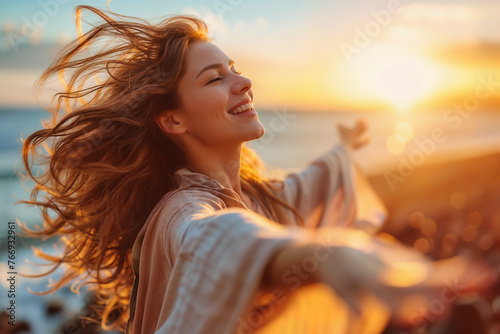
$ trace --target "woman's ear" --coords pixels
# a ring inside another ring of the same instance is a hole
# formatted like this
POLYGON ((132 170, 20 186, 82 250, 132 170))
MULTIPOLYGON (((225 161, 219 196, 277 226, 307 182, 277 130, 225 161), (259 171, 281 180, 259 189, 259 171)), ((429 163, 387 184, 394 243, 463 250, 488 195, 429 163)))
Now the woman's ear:
POLYGON ((170 134, 183 134, 186 130, 181 118, 176 111, 172 110, 166 110, 156 117, 155 116, 155 120, 157 124, 165 133, 170 134))

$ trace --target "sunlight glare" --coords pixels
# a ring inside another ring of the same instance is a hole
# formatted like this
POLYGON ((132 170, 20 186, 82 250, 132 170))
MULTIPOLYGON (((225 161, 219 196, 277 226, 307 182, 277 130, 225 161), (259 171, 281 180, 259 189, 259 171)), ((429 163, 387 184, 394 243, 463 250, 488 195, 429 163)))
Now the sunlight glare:
POLYGON ((442 80, 441 72, 438 66, 426 57, 405 51, 395 46, 388 45, 386 46, 373 46, 364 51, 357 59, 357 70, 359 75, 363 77, 369 87, 379 96, 383 99, 391 103, 395 110, 399 112, 406 112, 418 102, 432 93, 439 85, 442 80))
POLYGON ((394 131, 395 136, 402 142, 404 143, 408 143, 414 136, 414 130, 413 125, 407 122, 401 121, 395 126, 394 131))
POLYGON ((406 146, 404 142, 402 142, 398 136, 394 135, 391 135, 387 138, 386 143, 386 147, 389 152, 391 154, 396 156, 402 154, 404 151, 406 146))

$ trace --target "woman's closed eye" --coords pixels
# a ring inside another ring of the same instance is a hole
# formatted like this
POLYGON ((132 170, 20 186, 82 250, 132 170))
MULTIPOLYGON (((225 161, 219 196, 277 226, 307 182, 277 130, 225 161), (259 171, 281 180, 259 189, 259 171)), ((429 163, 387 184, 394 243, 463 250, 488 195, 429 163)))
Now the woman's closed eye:
POLYGON ((223 79, 222 77, 218 76, 219 77, 215 77, 209 80, 207 83, 208 84, 218 81, 223 79))
MULTIPOLYGON (((211 84, 212 83, 223 79, 223 77, 221 76, 217 76, 219 77, 215 77, 211 79, 207 82, 207 84, 211 84)), ((241 75, 242 72, 240 71, 235 70, 231 70, 234 74, 241 75)))

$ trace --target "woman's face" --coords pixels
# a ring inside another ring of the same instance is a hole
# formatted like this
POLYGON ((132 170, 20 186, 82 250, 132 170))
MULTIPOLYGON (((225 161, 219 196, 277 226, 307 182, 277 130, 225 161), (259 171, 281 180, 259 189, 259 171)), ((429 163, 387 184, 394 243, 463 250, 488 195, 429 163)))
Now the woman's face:
POLYGON ((260 138, 264 135, 264 129, 253 106, 253 94, 251 88, 251 81, 238 73, 232 60, 225 55, 221 50, 211 43, 198 41, 191 45, 187 54, 185 72, 179 83, 178 90, 178 96, 180 100, 179 115, 185 129, 185 133, 193 139, 207 146, 226 146, 260 138))

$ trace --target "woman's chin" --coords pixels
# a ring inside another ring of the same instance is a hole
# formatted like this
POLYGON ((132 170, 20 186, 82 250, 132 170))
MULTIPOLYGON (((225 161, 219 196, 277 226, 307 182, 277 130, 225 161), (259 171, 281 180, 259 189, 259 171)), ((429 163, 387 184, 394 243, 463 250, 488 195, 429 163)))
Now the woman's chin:
POLYGON ((259 123, 255 128, 254 130, 249 133, 248 138, 246 141, 249 141, 256 140, 263 137, 265 133, 265 129, 263 125, 259 122, 257 123, 259 123))

